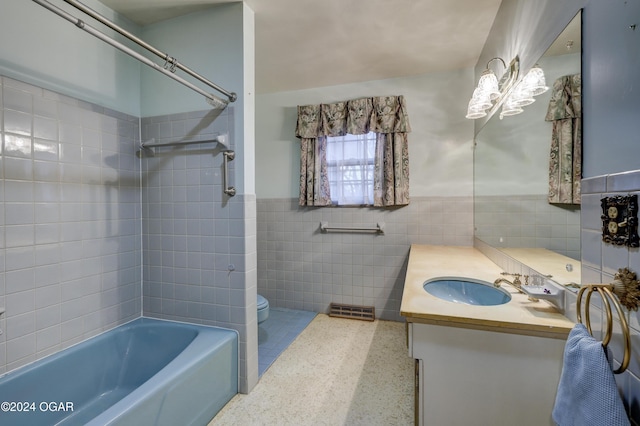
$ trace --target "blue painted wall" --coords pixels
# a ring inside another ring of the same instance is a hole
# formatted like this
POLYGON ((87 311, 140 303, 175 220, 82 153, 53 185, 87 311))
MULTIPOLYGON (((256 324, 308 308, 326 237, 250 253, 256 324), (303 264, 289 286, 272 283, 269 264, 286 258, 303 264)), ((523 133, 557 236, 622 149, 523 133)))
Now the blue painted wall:
MULTIPOLYGON (((204 11, 197 12, 143 27, 142 38, 146 41, 162 51, 176 57, 178 61, 225 89, 242 95, 243 81, 242 67, 243 63, 243 3, 230 3, 216 6, 204 11)), ((188 89, 144 65, 141 71, 142 116, 146 117, 207 109, 208 105, 202 95, 188 89)), ((225 96, 178 70, 175 74, 226 100, 225 96)), ((152 57, 156 62, 161 63, 160 58, 152 57)))
POLYGON ((584 157, 583 176, 590 177, 619 172, 640 169, 640 0, 611 0, 606 2, 598 1, 591 1, 584 11, 583 17, 584 35, 583 71, 584 157), (629 26, 637 25, 635 31, 629 26))
MULTIPOLYGON (((24 0, 2 0, 0 9, 0 74, 83 100, 136 116, 140 115, 140 63, 136 60, 110 46, 32 1, 24 0)), ((120 25, 135 33, 140 30, 137 26, 121 18, 96 0, 86 0, 86 4, 108 18, 114 20, 120 25)), ((53 4, 80 18, 84 15, 61 0, 52 0, 53 4)), ((113 37, 113 33, 91 19, 82 20, 113 37)), ((114 37, 120 41, 124 41, 122 37, 114 37)))

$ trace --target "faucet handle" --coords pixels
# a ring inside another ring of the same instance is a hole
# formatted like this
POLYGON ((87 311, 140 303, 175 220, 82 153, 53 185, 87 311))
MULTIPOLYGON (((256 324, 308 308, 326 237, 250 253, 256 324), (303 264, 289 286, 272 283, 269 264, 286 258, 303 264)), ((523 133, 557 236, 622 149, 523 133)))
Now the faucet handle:
MULTIPOLYGON (((519 273, 515 273, 501 272, 501 275, 507 275, 512 276, 514 277, 513 284, 517 286, 523 285, 522 284, 520 278, 523 275, 519 273)), ((525 281, 528 281, 528 277, 529 276, 525 275, 525 281)))

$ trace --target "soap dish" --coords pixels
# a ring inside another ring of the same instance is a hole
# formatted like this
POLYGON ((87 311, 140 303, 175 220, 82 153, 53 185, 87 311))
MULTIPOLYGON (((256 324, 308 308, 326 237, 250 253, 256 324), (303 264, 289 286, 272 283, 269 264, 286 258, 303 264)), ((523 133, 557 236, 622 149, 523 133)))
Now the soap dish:
POLYGON ((564 299, 563 290, 559 289, 555 286, 551 285, 534 286, 528 285, 522 285, 521 288, 526 294, 532 297, 539 299, 548 300, 559 308, 564 312, 564 299))

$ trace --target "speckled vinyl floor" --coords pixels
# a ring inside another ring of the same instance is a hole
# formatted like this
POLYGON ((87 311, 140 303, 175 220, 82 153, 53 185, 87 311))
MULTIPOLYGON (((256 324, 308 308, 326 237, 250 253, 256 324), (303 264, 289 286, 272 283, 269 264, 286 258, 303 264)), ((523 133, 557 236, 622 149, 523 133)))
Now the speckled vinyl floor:
POLYGON ((333 318, 321 314, 317 316, 271 366, 264 374, 250 395, 237 394, 208 425, 255 425, 274 426, 297 425, 413 425, 413 361, 406 350, 404 323, 381 321, 368 322, 356 320, 333 318))

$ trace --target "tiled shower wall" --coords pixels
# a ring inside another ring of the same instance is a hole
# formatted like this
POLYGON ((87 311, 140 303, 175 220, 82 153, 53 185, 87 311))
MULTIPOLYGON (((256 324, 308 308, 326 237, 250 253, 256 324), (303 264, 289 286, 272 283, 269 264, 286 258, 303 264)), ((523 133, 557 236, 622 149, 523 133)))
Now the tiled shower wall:
POLYGON ((546 248, 577 260, 580 260, 580 206, 566 205, 553 205, 548 203, 546 194, 540 195, 480 196, 475 197, 475 218, 476 236, 493 247, 511 247, 546 248))
POLYGON ((138 118, 119 113, 10 79, 0 78, 2 151, 0 180, 0 307, 7 307, 0 320, 0 373, 11 370, 139 316, 141 310, 139 166, 134 151, 139 132, 138 118))
POLYGON ((473 197, 413 197, 409 206, 390 209, 377 209, 362 207, 322 207, 318 208, 298 207, 298 199, 263 199, 257 201, 258 229, 258 292, 269 300, 271 306, 326 312, 331 302, 375 307, 376 317, 393 320, 401 320, 399 312, 410 244, 456 245, 469 246, 473 244, 473 197), (352 233, 321 233, 318 227, 324 220, 332 226, 370 227, 384 222, 384 235, 352 233))
MULTIPOLYGON (((581 215, 582 231, 582 284, 610 283, 620 268, 627 268, 640 275, 640 249, 607 244, 602 241, 601 199, 610 196, 636 194, 640 196, 640 170, 591 178, 582 180, 582 211, 581 215)), ((615 378, 622 393, 631 418, 635 425, 640 424, 640 312, 625 310, 631 333, 631 360, 628 370, 615 378)), ((610 345, 617 369, 624 353, 619 325, 614 325, 614 340, 610 345)), ((603 314, 599 315, 600 323, 596 323, 596 328, 602 330, 604 326, 603 314)), ((568 305, 574 308, 576 298, 573 294, 568 305)), ((576 319, 575 312, 571 312, 570 318, 576 319)))
MULTIPOLYGON (((157 143, 212 139, 221 134, 228 134, 229 146, 215 143, 156 148, 154 156, 148 151, 142 151, 143 183, 142 187, 143 215, 144 315, 153 317, 233 328, 240 333, 240 358, 241 392, 247 392, 257 381, 257 327, 255 291, 255 197, 241 194, 231 197, 223 193, 223 150, 234 148, 234 107, 228 107, 224 111, 212 110, 144 118, 141 121, 143 142, 153 140, 157 143)), ((234 161, 229 161, 229 184, 233 185, 234 161)))

